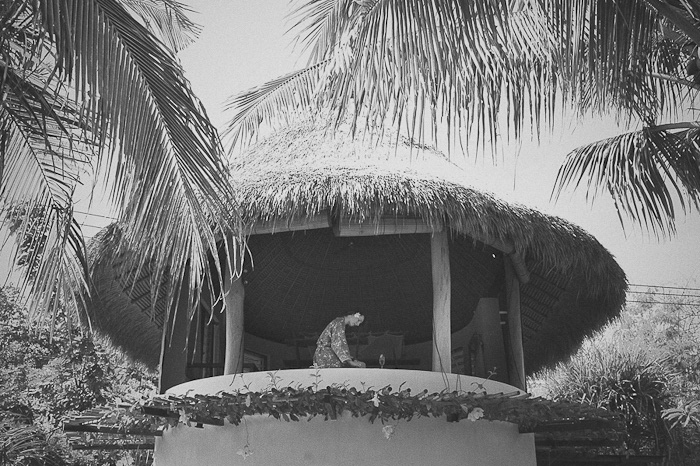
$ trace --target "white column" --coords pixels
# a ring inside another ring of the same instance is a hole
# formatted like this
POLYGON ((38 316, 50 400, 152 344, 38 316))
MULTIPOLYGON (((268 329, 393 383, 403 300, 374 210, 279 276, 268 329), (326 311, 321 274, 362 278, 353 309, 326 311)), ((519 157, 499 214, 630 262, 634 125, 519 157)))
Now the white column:
POLYGON ((511 379, 510 384, 526 391, 526 383, 524 363, 524 354, 522 336, 522 325, 520 299, 520 283, 511 262, 509 258, 505 257, 504 263, 505 269, 505 281, 507 308, 507 312, 509 335, 509 345, 511 354, 509 356, 509 365, 511 368, 511 379))
POLYGON ((433 338, 432 371, 451 373, 451 295, 451 285, 448 238, 448 234, 445 230, 434 233, 431 237, 431 252, 433 295, 433 338))

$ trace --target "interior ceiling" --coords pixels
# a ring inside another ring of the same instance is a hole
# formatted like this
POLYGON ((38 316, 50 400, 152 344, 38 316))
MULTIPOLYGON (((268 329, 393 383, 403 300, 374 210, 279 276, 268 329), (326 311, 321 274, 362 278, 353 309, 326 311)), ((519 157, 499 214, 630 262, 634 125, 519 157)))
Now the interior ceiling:
MULTIPOLYGON (((253 335, 280 342, 305 335, 320 333, 329 321, 336 317, 357 312, 363 313, 366 318, 359 330, 366 332, 404 332, 406 343, 429 341, 432 337, 432 284, 429 234, 421 234, 347 237, 336 237, 330 228, 250 236, 248 243, 253 261, 246 264, 243 278, 245 285, 245 329, 253 335)), ((452 331, 460 330, 469 322, 479 299, 485 296, 495 296, 500 288, 503 265, 501 254, 489 246, 461 237, 450 240, 452 295, 452 331)))

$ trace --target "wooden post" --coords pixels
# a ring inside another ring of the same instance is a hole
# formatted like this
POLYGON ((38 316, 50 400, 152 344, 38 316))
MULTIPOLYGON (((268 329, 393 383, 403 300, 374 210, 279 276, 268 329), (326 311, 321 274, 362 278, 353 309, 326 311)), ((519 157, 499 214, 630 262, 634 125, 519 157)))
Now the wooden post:
POLYGON ((479 300, 472 319, 473 329, 480 339, 481 359, 475 361, 475 368, 479 370, 471 374, 477 376, 507 383, 509 382, 509 373, 503 333, 500 322, 499 305, 499 299, 487 297, 479 300), (491 375, 492 370, 495 374, 491 375))
POLYGON ((504 256, 507 317, 510 348, 511 353, 508 358, 511 376, 510 384, 525 391, 526 389, 526 383, 524 363, 524 354, 522 336, 522 327, 520 297, 520 283, 509 258, 504 256))
POLYGON ((431 237, 431 252, 433 295, 433 338, 432 371, 451 373, 451 284, 448 237, 447 231, 435 232, 431 237))
POLYGON ((161 349, 159 383, 159 393, 163 394, 169 388, 187 381, 186 371, 188 350, 187 346, 188 328, 189 293, 187 288, 189 277, 187 272, 184 276, 179 295, 175 301, 165 325, 161 343, 161 349))
MULTIPOLYGON (((231 271, 235 264, 229 264, 224 277, 225 309, 226 341, 226 347, 224 365, 224 375, 239 373, 243 372, 244 338, 244 297, 245 293, 242 276, 236 278, 232 277, 231 271)), ((232 255, 238 253, 231 250, 232 255)))

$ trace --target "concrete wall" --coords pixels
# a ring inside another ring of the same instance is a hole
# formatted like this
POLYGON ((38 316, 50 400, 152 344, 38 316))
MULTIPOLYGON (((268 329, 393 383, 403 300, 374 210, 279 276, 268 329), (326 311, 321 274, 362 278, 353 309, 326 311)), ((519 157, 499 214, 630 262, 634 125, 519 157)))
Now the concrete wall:
MULTIPOLYGON (((515 424, 482 420, 449 423, 443 418, 415 418, 409 421, 390 421, 394 431, 387 440, 381 421, 370 423, 367 418, 354 418, 347 414, 337 420, 325 421, 320 417, 294 422, 279 421, 269 416, 249 416, 238 427, 233 425, 196 427, 179 426, 165 432, 162 438, 156 438, 155 462, 156 466, 205 465, 397 465, 472 465, 486 466, 517 465, 532 466, 536 464, 533 434, 519 434, 515 424), (245 458, 242 454, 247 444, 251 455, 245 458)), ((390 386, 395 389, 410 388, 415 394, 426 388, 430 393, 445 390, 473 391, 480 383, 488 393, 513 392, 515 388, 502 383, 465 376, 423 371, 376 369, 302 369, 275 372, 273 381, 270 375, 263 373, 237 374, 193 381, 173 388, 167 392, 174 395, 212 394, 222 391, 258 391, 268 389, 273 383, 279 386, 324 386, 336 384, 363 389, 390 386)))
POLYGON ((223 427, 207 426, 200 428, 179 426, 166 432, 162 438, 156 439, 155 466, 204 465, 212 466, 249 465, 269 466, 274 465, 346 465, 351 466, 366 465, 397 466, 416 465, 427 466, 472 465, 477 466, 536 465, 533 434, 519 434, 515 424, 485 421, 449 423, 443 419, 419 418, 408 421, 392 422, 395 426, 393 435, 387 440, 380 422, 371 423, 366 419, 352 417, 347 414, 340 419, 325 421, 319 417, 298 422, 287 422, 260 415, 250 417, 239 426, 227 425, 223 427), (243 450, 247 442, 252 455, 246 458, 236 452, 243 450))

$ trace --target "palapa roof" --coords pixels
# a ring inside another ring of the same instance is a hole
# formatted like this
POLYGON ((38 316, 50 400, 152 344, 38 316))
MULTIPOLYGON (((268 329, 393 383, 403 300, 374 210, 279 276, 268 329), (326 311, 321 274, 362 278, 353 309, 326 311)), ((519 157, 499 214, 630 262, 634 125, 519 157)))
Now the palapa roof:
MULTIPOLYGON (((333 233, 344 226, 361 224, 379 231, 387 222, 400 224, 416 219, 436 230, 448 227, 452 284, 452 330, 457 331, 468 323, 480 297, 496 297, 502 292, 503 248, 497 249, 498 244, 512 245, 516 256, 524 259, 530 279, 520 287, 526 369, 529 374, 570 354, 585 337, 617 315, 624 303, 627 278, 610 253, 589 233, 565 220, 501 200, 489 193, 466 186, 467 175, 440 153, 388 135, 375 139, 365 134, 352 137, 345 131, 329 132, 315 124, 307 122, 287 127, 241 154, 231 163, 231 178, 249 230, 256 233, 252 225, 286 225, 326 217, 329 227, 249 236, 247 244, 251 253, 244 268, 246 332, 278 342, 320 331, 333 317, 361 310, 366 316, 365 331, 403 331, 407 344, 430 340, 432 333, 432 291, 430 253, 430 233, 343 237, 333 233)), ((140 314, 149 324, 139 322, 140 329, 155 336, 135 335, 123 330, 122 344, 134 354, 152 354, 160 344, 163 309, 152 312, 146 270, 135 283, 120 282, 119 260, 112 259, 109 233, 98 240, 103 246, 97 255, 94 277, 102 304, 95 307, 97 319, 129 327, 123 315, 140 314)), ((107 333, 119 334, 109 323, 107 333)))

